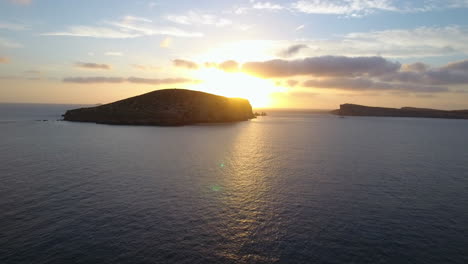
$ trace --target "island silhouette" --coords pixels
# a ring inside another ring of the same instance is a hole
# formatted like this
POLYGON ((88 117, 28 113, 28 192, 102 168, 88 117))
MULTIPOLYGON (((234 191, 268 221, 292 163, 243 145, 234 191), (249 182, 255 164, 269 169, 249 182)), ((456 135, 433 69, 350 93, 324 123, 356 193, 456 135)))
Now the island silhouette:
POLYGON ((397 108, 375 107, 352 104, 342 104, 339 109, 331 111, 333 114, 343 116, 367 116, 390 117, 408 117, 431 118, 437 118, 460 119, 468 119, 468 110, 441 110, 425 108, 407 107, 397 108))
POLYGON ((198 91, 182 89, 165 89, 154 91, 141 95, 114 102, 93 107, 82 108, 69 110, 63 115, 63 119, 67 121, 88 122, 107 124, 128 125, 180 126, 185 125, 201 123, 219 123, 245 121, 255 117, 252 111, 252 107, 250 103, 247 99, 239 98, 230 98, 198 91))

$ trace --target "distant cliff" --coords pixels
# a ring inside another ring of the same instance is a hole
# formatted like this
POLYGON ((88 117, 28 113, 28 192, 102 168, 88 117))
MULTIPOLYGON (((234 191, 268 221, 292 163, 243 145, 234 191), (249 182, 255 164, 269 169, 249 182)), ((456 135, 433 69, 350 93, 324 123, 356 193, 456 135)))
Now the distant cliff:
POLYGON ((97 123, 130 125, 147 125, 174 126, 201 123, 211 123, 244 121, 253 118, 252 108, 248 100, 240 98, 229 98, 202 92, 182 89, 166 89, 164 90, 158 90, 112 103, 93 107, 76 109, 67 111, 63 116, 66 121, 92 122, 97 123))
POLYGON ((399 109, 395 108, 373 107, 351 104, 342 104, 339 109, 332 111, 333 114, 344 116, 371 116, 394 117, 411 117, 434 118, 464 119, 468 119, 468 110, 454 110, 450 111, 442 110, 408 107, 404 107, 399 109))

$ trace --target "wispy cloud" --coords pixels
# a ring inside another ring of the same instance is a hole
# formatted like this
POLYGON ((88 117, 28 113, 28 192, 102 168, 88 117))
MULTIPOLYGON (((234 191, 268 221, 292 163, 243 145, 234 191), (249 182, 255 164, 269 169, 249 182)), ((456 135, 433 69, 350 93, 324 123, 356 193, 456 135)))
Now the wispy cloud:
POLYGON ((285 7, 279 4, 277 4, 269 2, 254 2, 252 8, 255 9, 262 9, 277 10, 281 10, 285 8, 285 7))
POLYGON ((2 29, 14 31, 20 31, 27 30, 28 28, 27 26, 22 24, 12 23, 1 21, 0 22, 0 29, 2 29))
POLYGON ((122 52, 114 51, 108 51, 110 52, 105 52, 104 55, 109 56, 123 56, 123 53, 122 52))
POLYGON ((108 21, 107 24, 117 27, 119 30, 124 31, 134 32, 139 36, 143 36, 162 35, 178 37, 202 37, 203 35, 202 33, 185 31, 184 30, 172 27, 157 27, 152 23, 144 22, 136 20, 125 20, 120 21, 108 21))
POLYGON ((304 29, 305 27, 305 25, 303 24, 301 25, 300 25, 294 29, 296 30, 294 31, 299 31, 304 29))
POLYGON ((468 2, 465 0, 434 0, 408 1, 404 2, 395 0, 300 0, 288 4, 272 2, 266 2, 251 0, 249 6, 237 7, 234 13, 239 14, 244 14, 252 10, 279 10, 293 12, 299 12, 309 14, 315 14, 336 15, 348 17, 361 17, 379 12, 417 13, 426 12, 437 10, 461 8, 468 8, 468 2))
POLYGON ((40 34, 43 36, 61 36, 82 37, 101 38, 118 39, 133 38, 141 36, 141 34, 125 32, 117 29, 110 28, 104 27, 82 26, 70 26, 67 30, 63 31, 49 32, 40 34))
POLYGON ((238 15, 246 14, 246 13, 257 10, 274 11, 287 10, 291 10, 288 6, 272 2, 266 1, 260 1, 250 0, 250 5, 237 7, 236 6, 235 10, 232 12, 238 15))
POLYGON ((174 60, 173 61, 173 65, 176 67, 180 67, 189 69, 194 70, 199 68, 199 65, 196 63, 192 61, 184 60, 180 59, 176 59, 174 60))
POLYGON ((9 48, 22 48, 23 46, 23 45, 19 43, 8 39, 2 38, 0 38, 0 47, 9 48))
POLYGON ((143 17, 133 16, 126 16, 124 17, 123 18, 123 22, 127 23, 131 23, 136 21, 139 22, 145 22, 149 23, 154 22, 151 19, 143 17))
POLYGON ((63 79, 63 82, 70 83, 86 84, 109 83, 122 83, 126 82, 135 84, 158 85, 176 84, 189 83, 196 83, 200 82, 197 80, 182 78, 171 78, 157 79, 134 77, 123 78, 121 77, 68 77, 63 79))
POLYGON ((226 72, 236 72, 240 71, 240 64, 236 61, 232 60, 228 60, 220 63, 212 62, 205 62, 204 65, 207 68, 216 68, 226 72))
POLYGON ((307 45, 301 44, 295 44, 297 45, 293 45, 284 50, 278 53, 280 57, 285 57, 285 58, 293 56, 297 54, 303 49, 307 49, 308 47, 307 45))
POLYGON ((84 62, 77 62, 73 65, 78 68, 89 69, 107 70, 110 70, 112 67, 110 65, 106 64, 88 63, 84 62))
POLYGON ((194 11, 189 11, 188 13, 180 15, 170 15, 166 16, 166 19, 174 23, 185 25, 213 25, 217 27, 222 27, 227 26, 232 24, 232 21, 224 18, 221 18, 215 15, 196 12, 194 11))
POLYGON ((363 0, 350 0, 346 1, 342 0, 333 0, 329 1, 321 0, 310 0, 306 1, 299 1, 292 4, 292 7, 296 10, 304 13, 313 14, 328 14, 347 15, 351 15, 358 16, 372 13, 377 10, 394 11, 399 10, 395 7, 394 7, 391 0, 361 1, 363 0))
POLYGON ((184 30, 172 27, 160 27, 156 25, 150 20, 145 18, 130 16, 124 16, 121 20, 115 21, 105 21, 103 26, 87 26, 81 25, 68 27, 67 30, 42 33, 43 36, 63 36, 84 37, 103 38, 118 39, 133 38, 145 36, 162 35, 177 37, 202 37, 203 33, 184 31, 184 30))
POLYGON ((136 69, 144 71, 153 71, 160 70, 161 68, 157 66, 148 65, 136 64, 132 64, 131 66, 136 69))
POLYGON ((278 49, 285 46, 291 46, 301 44, 307 45, 309 48, 301 52, 304 56, 311 55, 318 56, 322 55, 335 54, 350 56, 379 56, 399 58, 410 58, 440 56, 451 56, 456 55, 461 56, 468 55, 468 39, 468 26, 455 26, 435 27, 421 27, 410 29, 396 29, 366 32, 356 32, 343 35, 336 35, 331 39, 306 39, 299 41, 270 41, 273 48, 278 49))
POLYGON ((352 33, 344 36, 344 44, 348 44, 349 48, 361 45, 361 49, 364 48, 388 56, 432 56, 454 54, 458 52, 468 54, 468 46, 464 44, 468 42, 468 26, 447 26, 445 27, 421 27, 414 29, 389 30, 359 33, 352 33), (420 41, 424 38, 424 42, 420 41))

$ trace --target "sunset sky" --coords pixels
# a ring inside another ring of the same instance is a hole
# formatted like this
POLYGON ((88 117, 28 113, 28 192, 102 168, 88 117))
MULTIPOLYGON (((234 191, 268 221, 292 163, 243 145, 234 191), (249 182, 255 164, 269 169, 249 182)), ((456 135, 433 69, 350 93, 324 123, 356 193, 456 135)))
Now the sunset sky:
POLYGON ((91 104, 106 103, 158 89, 171 88, 188 88, 233 97, 246 97, 256 107, 334 109, 344 102, 393 107, 410 106, 449 109, 468 109, 468 0, 431 0, 411 1, 389 0, 305 0, 301 1, 211 0, 150 1, 96 0, 64 1, 54 0, 0 0, 0 102, 63 103, 91 104))

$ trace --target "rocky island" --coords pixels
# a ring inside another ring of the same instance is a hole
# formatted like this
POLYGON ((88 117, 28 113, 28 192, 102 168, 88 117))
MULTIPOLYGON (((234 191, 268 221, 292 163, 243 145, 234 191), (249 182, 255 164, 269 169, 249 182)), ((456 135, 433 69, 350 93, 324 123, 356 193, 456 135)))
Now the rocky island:
POLYGON ((422 108, 409 107, 395 108, 375 107, 365 106, 353 104, 342 104, 339 109, 331 111, 334 114, 342 116, 369 116, 392 117, 409 117, 432 118, 437 118, 460 119, 468 119, 468 110, 442 110, 422 108))
POLYGON ((254 118, 251 105, 248 100, 240 98, 230 98, 202 92, 182 89, 165 89, 155 91, 107 104, 92 107, 69 110, 63 115, 63 119, 67 121, 88 122, 107 124, 132 125, 179 126, 200 123, 213 123, 245 121, 254 118))

